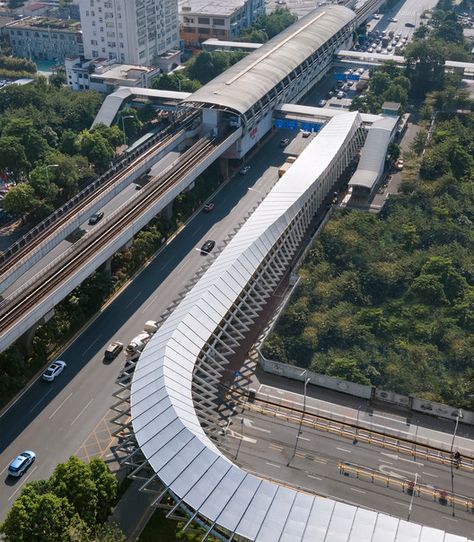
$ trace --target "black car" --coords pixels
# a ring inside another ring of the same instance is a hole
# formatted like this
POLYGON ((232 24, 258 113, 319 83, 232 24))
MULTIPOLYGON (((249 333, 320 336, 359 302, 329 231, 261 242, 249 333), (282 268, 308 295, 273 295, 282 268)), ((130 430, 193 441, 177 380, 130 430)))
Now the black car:
POLYGON ((202 245, 201 250, 201 254, 208 254, 212 251, 215 246, 215 241, 213 240, 208 240, 202 245))
POLYGON ((94 225, 98 223, 104 216, 104 212, 102 211, 100 211, 95 213, 90 217, 89 221, 89 225, 94 225))
POLYGON ((414 28, 415 28, 416 25, 414 23, 408 22, 406 24, 405 22, 405 27, 414 28))

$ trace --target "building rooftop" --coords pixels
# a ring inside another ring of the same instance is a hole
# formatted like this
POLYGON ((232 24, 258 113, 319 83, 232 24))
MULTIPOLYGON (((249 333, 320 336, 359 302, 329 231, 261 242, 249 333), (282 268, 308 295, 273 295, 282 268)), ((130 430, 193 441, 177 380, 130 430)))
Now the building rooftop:
POLYGON ((218 15, 223 16, 229 16, 245 4, 245 0, 179 0, 179 13, 183 15, 188 14, 218 15))
POLYGON ((243 115, 248 111, 301 64, 348 24, 355 23, 355 13, 348 8, 337 5, 331 5, 316 10, 301 19, 205 85, 186 100, 194 105, 215 106, 225 109, 227 108, 243 115))
POLYGON ((68 19, 61 19, 43 16, 36 17, 27 17, 13 21, 7 25, 9 28, 28 29, 38 29, 72 32, 80 32, 81 28, 80 21, 68 19))

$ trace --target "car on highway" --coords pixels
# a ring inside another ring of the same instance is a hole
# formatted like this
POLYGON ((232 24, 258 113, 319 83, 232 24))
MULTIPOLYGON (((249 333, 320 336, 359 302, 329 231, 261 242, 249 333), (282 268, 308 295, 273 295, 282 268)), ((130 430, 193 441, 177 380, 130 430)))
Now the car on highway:
POLYGON ((339 91, 336 96, 337 99, 341 99, 345 97, 345 92, 341 91, 339 91))
POLYGON ((123 349, 123 345, 121 342, 115 341, 110 344, 109 345, 105 351, 104 355, 104 359, 110 361, 115 359, 120 353, 123 349))
POLYGON ((65 361, 57 360, 46 369, 42 375, 42 379, 46 381, 50 382, 54 381, 57 376, 62 373, 66 365, 65 361))
POLYGON ((211 202, 209 202, 203 206, 203 212, 208 213, 212 211, 215 207, 215 204, 211 202))
POLYGON ((323 99, 320 99, 318 103, 318 107, 325 107, 326 103, 327 105, 327 100, 323 99))
POLYGON ((240 170, 240 174, 242 175, 246 175, 251 168, 249 167, 251 166, 245 165, 247 166, 243 166, 240 170))
POLYGON ((289 138, 282 138, 280 141, 280 147, 286 147, 289 143, 290 142, 289 138))
POLYGON ((411 28, 415 28, 416 25, 414 23, 408 22, 406 24, 405 22, 405 27, 411 28))
POLYGON ((390 17, 390 22, 395 23, 399 22, 398 21, 398 19, 394 17, 392 17, 391 19, 390 17))
POLYGON ((101 211, 94 213, 89 219, 89 225, 94 225, 98 223, 104 216, 104 212, 102 211, 101 211))
POLYGON ((33 451, 27 450, 20 454, 12 461, 8 467, 8 475, 15 477, 21 477, 35 460, 36 459, 36 455, 33 451))
POLYGON ((206 240, 204 244, 202 245, 201 250, 201 254, 205 254, 206 255, 210 253, 213 249, 215 246, 215 241, 213 240, 206 240))

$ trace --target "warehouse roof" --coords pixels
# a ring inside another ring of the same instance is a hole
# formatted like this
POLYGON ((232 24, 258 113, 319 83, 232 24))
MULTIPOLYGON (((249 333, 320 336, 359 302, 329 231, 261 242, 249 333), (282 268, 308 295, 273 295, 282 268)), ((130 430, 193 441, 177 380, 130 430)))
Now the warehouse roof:
POLYGON ((319 8, 298 21, 211 81, 190 96, 186 101, 194 104, 205 105, 212 105, 233 110, 241 114, 246 112, 325 43, 347 24, 355 20, 355 13, 344 6, 333 5, 319 8))

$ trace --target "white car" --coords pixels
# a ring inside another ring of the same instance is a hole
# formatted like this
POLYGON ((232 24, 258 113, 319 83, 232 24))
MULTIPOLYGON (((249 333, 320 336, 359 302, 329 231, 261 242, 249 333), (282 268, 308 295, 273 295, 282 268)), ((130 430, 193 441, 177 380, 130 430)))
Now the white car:
POLYGON ((248 166, 244 166, 240 169, 239 173, 242 175, 246 175, 249 171, 251 169, 250 166, 246 165, 248 166))
POLYGON ((59 360, 57 360, 50 365, 43 374, 42 377, 43 380, 51 382, 63 371, 66 366, 66 362, 59 360))

